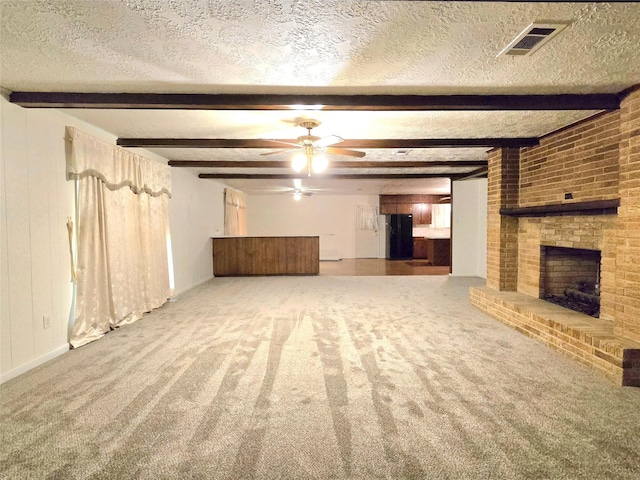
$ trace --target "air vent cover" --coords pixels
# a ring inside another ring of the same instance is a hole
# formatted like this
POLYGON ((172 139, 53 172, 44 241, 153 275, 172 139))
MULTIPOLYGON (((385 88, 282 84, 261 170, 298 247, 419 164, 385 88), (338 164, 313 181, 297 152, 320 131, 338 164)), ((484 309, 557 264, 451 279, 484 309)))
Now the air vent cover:
POLYGON ((567 22, 554 22, 552 23, 534 23, 530 25, 513 40, 498 54, 498 57, 503 55, 514 56, 524 56, 531 55, 543 45, 569 25, 567 22))
POLYGON ((408 155, 411 150, 412 149, 404 149, 402 150, 398 150, 394 152, 394 155, 400 156, 404 156, 408 155))

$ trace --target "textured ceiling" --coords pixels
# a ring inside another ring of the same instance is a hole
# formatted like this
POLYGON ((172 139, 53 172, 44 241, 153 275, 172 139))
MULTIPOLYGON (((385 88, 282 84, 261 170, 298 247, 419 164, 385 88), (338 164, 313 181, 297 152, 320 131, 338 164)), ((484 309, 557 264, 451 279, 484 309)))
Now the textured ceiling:
POLYGON ((637 48, 640 43, 640 6, 632 3, 591 4, 585 3, 436 2, 314 0, 294 1, 173 1, 163 0, 97 1, 22 1, 2 1, 2 86, 11 90, 57 90, 105 92, 198 92, 237 93, 262 87, 274 93, 308 92, 302 87, 329 87, 337 93, 482 93, 498 91, 512 93, 550 93, 560 88, 565 93, 618 92, 640 77, 637 48), (497 58, 496 54, 530 23, 540 20, 569 21, 571 27, 529 59, 497 58))
MULTIPOLYGON (((403 94, 433 95, 617 93, 640 82, 640 4, 632 2, 588 3, 294 0, 199 1, 143 0, 1 1, 0 6, 0 85, 9 91, 142 93, 403 94), (568 22, 570 26, 530 57, 497 57, 498 53, 529 24, 538 21, 568 22)), ((336 134, 344 138, 463 138, 540 136, 591 115, 596 111, 418 112, 119 110, 64 110, 119 137, 241 138, 294 138, 305 132, 295 125, 300 118, 316 118, 323 123, 313 133, 321 136, 336 134)), ((259 150, 156 149, 168 159, 260 160, 259 150)), ((412 151, 406 159, 451 160, 486 158, 485 149, 424 149, 412 151)), ((393 189, 393 183, 345 182, 337 190, 370 193, 393 189)), ((393 152, 370 150, 365 160, 389 160, 393 152)), ((236 180, 236 186, 263 192, 258 183, 236 180)), ((397 181, 398 191, 408 184, 397 181)))
MULTIPOLYGON (((156 154, 175 160, 223 161, 227 160, 250 161, 269 161, 278 160, 282 161, 292 158, 289 152, 278 155, 261 156, 271 151, 266 149, 205 149, 164 148, 160 149, 146 148, 156 154)), ((410 149, 406 155, 402 155, 401 160, 406 161, 438 161, 485 160, 487 147, 474 147, 472 148, 444 148, 410 149)), ((396 149, 356 149, 367 153, 364 158, 349 158, 357 166, 357 162, 370 161, 384 161, 399 160, 399 155, 395 155, 396 149)), ((331 159, 345 160, 345 157, 330 155, 331 159)))
POLYGON ((320 126, 313 130, 313 134, 322 137, 335 134, 347 139, 354 138, 368 139, 385 138, 447 138, 518 137, 541 136, 563 126, 593 115, 597 111, 564 111, 458 112, 454 113, 433 111, 419 112, 320 111, 214 111, 166 110, 159 111, 143 110, 66 110, 62 111, 98 125, 120 137, 229 138, 295 138, 307 132, 297 124, 304 118, 313 118, 321 122, 320 126))

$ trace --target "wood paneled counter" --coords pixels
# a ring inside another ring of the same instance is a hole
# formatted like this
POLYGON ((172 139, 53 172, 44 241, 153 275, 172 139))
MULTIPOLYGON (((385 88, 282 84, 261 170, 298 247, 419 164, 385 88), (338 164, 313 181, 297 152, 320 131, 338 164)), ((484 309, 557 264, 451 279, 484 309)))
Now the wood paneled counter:
POLYGON ((450 247, 451 243, 449 238, 436 238, 414 237, 414 251, 413 258, 427 259, 435 266, 445 266, 450 265, 450 247))
POLYGON ((258 237, 241 236, 237 237, 212 237, 213 271, 214 276, 272 275, 317 275, 319 271, 319 236, 258 237))
POLYGON ((451 257, 450 252, 451 246, 451 242, 449 238, 426 238, 427 253, 427 257, 434 266, 446 266, 451 264, 451 257))

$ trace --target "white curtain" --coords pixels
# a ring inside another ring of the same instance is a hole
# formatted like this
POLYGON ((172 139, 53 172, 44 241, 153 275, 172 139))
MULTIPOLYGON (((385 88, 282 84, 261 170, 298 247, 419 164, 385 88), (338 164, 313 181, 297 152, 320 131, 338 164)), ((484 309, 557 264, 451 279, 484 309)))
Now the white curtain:
POLYGON ((225 212, 224 231, 225 235, 247 235, 246 218, 246 204, 244 194, 238 191, 227 188, 225 190, 225 212))
POLYGON ((168 205, 170 194, 170 167, 132 153, 86 134, 72 127, 67 127, 67 174, 69 179, 79 181, 78 197, 77 288, 74 325, 70 341, 74 348, 99 338, 112 328, 133 322, 147 312, 164 304, 170 294, 167 248, 168 222, 168 205))
POLYGON ((370 205, 362 205, 358 207, 357 228, 361 230, 367 230, 378 231, 378 207, 370 205))
POLYGON ((445 204, 432 204, 432 217, 431 228, 450 228, 451 224, 451 203, 445 204))

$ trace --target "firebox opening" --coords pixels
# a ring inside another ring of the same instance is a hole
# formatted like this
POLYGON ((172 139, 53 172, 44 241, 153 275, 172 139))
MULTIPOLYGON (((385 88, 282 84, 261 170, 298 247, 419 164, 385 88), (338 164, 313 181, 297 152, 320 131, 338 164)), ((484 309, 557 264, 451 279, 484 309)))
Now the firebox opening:
POLYGON ((548 246, 541 246, 541 286, 540 298, 567 308, 595 317, 599 317, 600 309, 600 286, 601 252, 597 250, 548 246))

